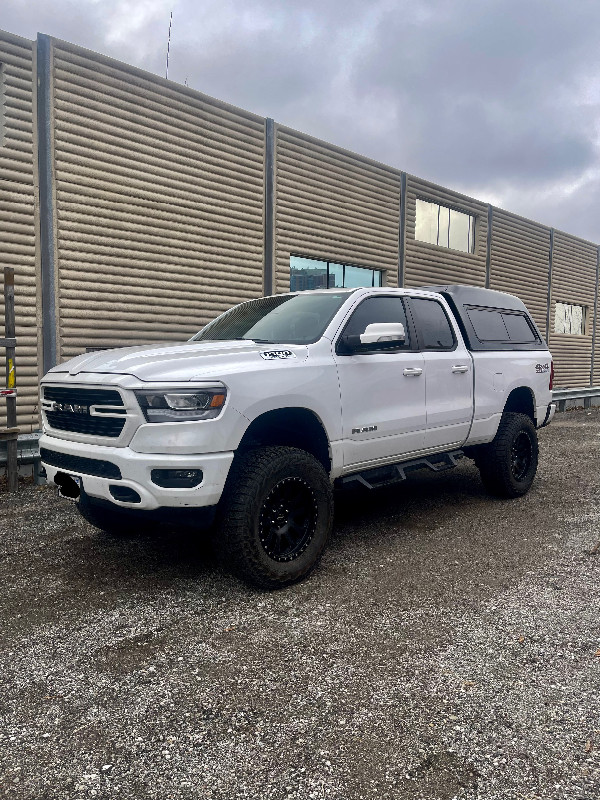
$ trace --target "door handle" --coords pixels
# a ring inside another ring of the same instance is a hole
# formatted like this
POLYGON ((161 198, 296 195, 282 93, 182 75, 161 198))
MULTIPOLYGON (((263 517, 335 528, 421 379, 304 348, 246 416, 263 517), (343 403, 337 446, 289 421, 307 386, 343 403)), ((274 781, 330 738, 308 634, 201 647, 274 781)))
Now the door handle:
POLYGON ((423 370, 421 369, 423 368, 405 368, 403 371, 403 375, 407 377, 417 377, 421 375, 423 370))
POLYGON ((456 373, 459 374, 468 372, 469 368, 468 365, 454 365, 452 368, 452 373, 456 373))

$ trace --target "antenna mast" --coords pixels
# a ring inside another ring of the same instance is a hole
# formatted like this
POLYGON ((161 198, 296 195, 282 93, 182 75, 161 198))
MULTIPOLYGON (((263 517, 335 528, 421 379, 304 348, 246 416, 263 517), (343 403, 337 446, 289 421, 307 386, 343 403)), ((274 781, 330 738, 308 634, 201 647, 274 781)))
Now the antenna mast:
POLYGON ((166 67, 165 78, 168 79, 169 58, 170 48, 171 32, 173 13, 171 9, 168 36, 167 50, 166 61, 166 67))

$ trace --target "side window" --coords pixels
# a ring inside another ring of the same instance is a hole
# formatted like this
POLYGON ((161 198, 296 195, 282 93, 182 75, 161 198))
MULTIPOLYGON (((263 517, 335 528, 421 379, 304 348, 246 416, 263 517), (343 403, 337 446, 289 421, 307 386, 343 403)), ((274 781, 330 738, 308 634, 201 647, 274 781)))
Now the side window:
POLYGON ((410 335, 403 301, 401 297, 384 297, 370 297, 363 301, 353 312, 343 331, 343 335, 359 335, 363 333, 368 325, 374 323, 402 323, 404 327, 406 336, 403 349, 410 349, 410 335))
POLYGON ((455 345, 455 338, 448 318, 441 304, 435 300, 420 298, 411 298, 411 307, 420 336, 422 348, 426 350, 444 350, 453 349, 455 345))
POLYGON ((469 308, 467 312, 478 339, 482 342, 512 342, 516 344, 524 344, 539 341, 527 318, 523 313, 506 311, 493 309, 469 308))
POLYGON ((468 314, 476 334, 480 341, 507 341, 509 337, 501 313, 495 310, 481 309, 469 309, 468 314))
POLYGON ((538 339, 524 314, 515 314, 503 313, 502 317, 508 333, 510 341, 516 343, 523 343, 536 342, 538 339))

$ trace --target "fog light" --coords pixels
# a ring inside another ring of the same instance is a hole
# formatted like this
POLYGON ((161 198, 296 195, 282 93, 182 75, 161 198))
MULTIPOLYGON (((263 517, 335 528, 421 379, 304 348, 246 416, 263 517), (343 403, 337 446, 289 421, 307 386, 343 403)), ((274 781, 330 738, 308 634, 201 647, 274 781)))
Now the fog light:
POLYGON ((201 470, 197 469, 155 469, 151 471, 151 478, 153 483, 163 488, 192 488, 200 484, 203 479, 203 474, 201 470))

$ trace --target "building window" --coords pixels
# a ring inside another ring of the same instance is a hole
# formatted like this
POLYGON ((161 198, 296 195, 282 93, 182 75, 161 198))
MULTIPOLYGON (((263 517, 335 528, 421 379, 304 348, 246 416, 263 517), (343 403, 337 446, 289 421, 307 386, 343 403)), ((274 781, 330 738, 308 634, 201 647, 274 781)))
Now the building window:
POLYGON ((474 253, 475 237, 475 216, 434 202, 416 199, 416 208, 415 239, 442 247, 469 253, 474 253))
POLYGON ((566 334, 581 335, 585 334, 586 325, 587 309, 585 306, 574 304, 569 304, 557 302, 555 310, 555 324, 554 329, 556 333, 566 334))
POLYGON ((316 289, 339 288, 381 287, 383 271, 379 270, 331 261, 314 259, 298 256, 290 256, 290 288, 292 292, 316 289))

